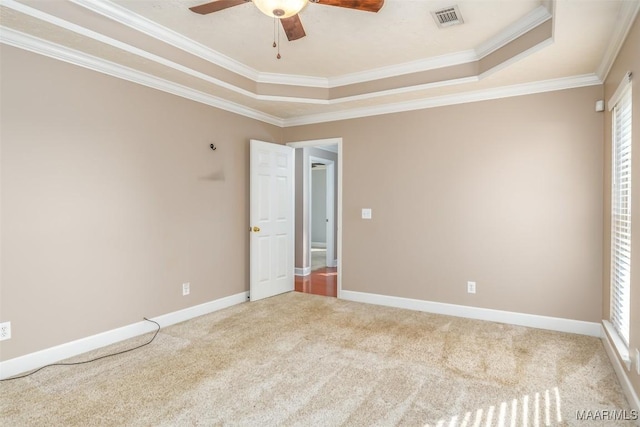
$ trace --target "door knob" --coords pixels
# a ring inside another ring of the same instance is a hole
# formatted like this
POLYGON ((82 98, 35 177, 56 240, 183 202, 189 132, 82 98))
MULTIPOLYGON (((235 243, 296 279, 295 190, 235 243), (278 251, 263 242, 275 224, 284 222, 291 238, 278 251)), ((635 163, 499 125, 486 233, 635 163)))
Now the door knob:
POLYGON ((253 232, 260 232, 260 228, 256 226, 253 227, 253 232))

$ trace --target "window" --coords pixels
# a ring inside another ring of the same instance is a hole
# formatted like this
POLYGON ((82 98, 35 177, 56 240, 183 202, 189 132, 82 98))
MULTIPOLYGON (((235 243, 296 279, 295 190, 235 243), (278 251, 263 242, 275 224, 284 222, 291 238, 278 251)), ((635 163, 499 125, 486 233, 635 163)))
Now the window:
POLYGON ((612 110, 612 175, 611 220, 612 224, 611 237, 611 299, 610 320, 615 330, 628 349, 629 342, 630 308, 631 243, 631 159, 632 143, 631 132, 632 128, 631 119, 632 113, 631 80, 631 73, 627 73, 624 80, 610 101, 609 105, 612 110))

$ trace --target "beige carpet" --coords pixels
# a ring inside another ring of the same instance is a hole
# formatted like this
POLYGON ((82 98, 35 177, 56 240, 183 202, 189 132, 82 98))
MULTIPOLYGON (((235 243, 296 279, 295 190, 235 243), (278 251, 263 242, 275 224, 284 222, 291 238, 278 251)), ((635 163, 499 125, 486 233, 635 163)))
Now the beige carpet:
MULTIPOLYGON (((26 379, 0 383, 0 424, 7 426, 203 426, 224 425, 269 426, 281 425, 302 426, 397 426, 634 425, 630 422, 577 421, 576 411, 630 409, 599 339, 574 335, 381 307, 298 293, 289 293, 262 301, 243 304, 161 330, 153 344, 131 353, 82 366, 49 368, 26 379)), ((79 360, 146 341, 149 334, 75 359, 79 360)))

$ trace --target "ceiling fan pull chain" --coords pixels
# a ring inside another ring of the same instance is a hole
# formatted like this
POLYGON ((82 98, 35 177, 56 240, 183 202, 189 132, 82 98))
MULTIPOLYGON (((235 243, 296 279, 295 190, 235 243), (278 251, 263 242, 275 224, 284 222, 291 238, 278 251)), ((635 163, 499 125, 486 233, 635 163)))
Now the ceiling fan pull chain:
POLYGON ((278 20, 274 15, 273 20, 273 25, 274 23, 273 30, 273 35, 274 39, 273 44, 273 48, 277 48, 277 54, 276 58, 280 60, 281 57, 279 49, 280 41, 280 35, 279 26, 277 22, 278 20), (277 32, 277 44, 276 41, 276 30, 277 32), (278 29, 275 28, 278 27, 278 29))
POLYGON ((274 16, 273 21, 273 40, 274 38, 273 44, 273 48, 276 48, 276 19, 274 16))
POLYGON ((276 57, 277 59, 281 59, 280 50, 280 26, 278 25, 277 24, 278 41, 277 52, 278 52, 276 57))

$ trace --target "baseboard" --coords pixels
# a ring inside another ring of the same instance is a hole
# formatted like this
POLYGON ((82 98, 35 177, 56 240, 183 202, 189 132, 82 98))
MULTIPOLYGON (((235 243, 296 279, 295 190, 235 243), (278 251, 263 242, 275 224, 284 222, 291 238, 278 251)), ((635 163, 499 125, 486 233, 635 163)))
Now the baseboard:
POLYGON ((311 245, 312 248, 326 248, 326 242, 312 242, 311 245))
POLYGON ((306 276, 311 274, 311 267, 309 266, 310 267, 299 268, 295 268, 294 270, 294 274, 297 276, 306 276))
POLYGON ((520 313, 459 305, 390 296, 352 291, 342 290, 340 298, 353 301, 433 313, 516 325, 592 336, 601 337, 602 332, 601 325, 598 323, 520 313))
POLYGON ((605 330, 604 326, 601 326, 601 338, 607 354, 611 362, 621 385, 624 393, 632 408, 640 412, 640 399, 635 391, 627 373, 627 371, 617 356, 617 352, 612 344, 608 335, 605 330))
POLYGON ((337 259, 330 261, 330 262, 328 266, 329 267, 330 267, 334 268, 338 266, 338 260, 337 259))
MULTIPOLYGON (((0 363, 0 378, 6 378, 75 356, 112 344, 156 330, 156 326, 146 321, 136 323, 39 351, 5 361, 0 363)), ((220 310, 247 301, 248 292, 240 293, 174 312, 152 318, 163 327, 168 326, 220 310)))

